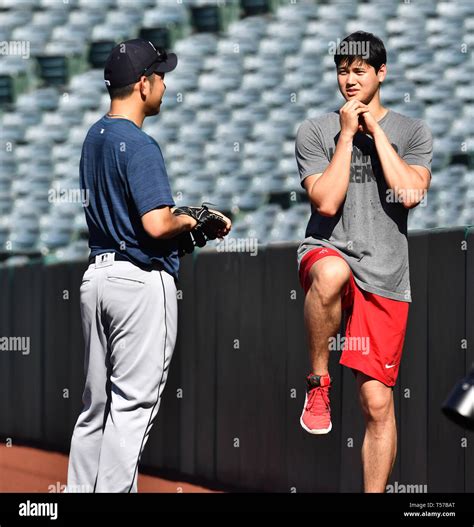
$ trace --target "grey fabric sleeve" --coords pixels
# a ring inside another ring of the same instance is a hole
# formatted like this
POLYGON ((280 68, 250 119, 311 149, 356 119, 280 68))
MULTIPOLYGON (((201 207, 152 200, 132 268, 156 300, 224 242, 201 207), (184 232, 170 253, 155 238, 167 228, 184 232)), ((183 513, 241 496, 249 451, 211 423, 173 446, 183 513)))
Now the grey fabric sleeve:
POLYGON ((305 178, 311 175, 321 173, 326 169, 330 162, 323 146, 323 140, 321 132, 318 126, 310 120, 306 120, 300 126, 297 132, 295 147, 295 154, 302 186, 305 178))
POLYGON ((427 125, 422 120, 416 120, 414 126, 411 128, 406 150, 402 158, 408 165, 417 165, 422 166, 431 171, 431 166, 433 150, 433 141, 431 132, 427 125))

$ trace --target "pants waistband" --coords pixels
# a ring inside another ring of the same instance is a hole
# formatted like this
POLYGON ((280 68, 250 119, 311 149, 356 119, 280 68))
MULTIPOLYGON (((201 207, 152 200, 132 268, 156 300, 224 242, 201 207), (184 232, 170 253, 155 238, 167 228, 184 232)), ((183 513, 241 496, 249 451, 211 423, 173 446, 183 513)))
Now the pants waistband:
MULTIPOLYGON (((155 270, 163 271, 164 267, 162 263, 157 261, 152 261, 151 265, 147 266, 143 264, 138 264, 131 261, 131 260, 120 253, 113 251, 107 251, 107 253, 114 253, 115 257, 114 258, 115 261, 125 261, 133 264, 142 269, 146 271, 150 271, 155 270)), ((100 253, 94 256, 90 256, 88 261, 89 265, 93 263, 97 263, 96 258, 105 253, 100 253)))

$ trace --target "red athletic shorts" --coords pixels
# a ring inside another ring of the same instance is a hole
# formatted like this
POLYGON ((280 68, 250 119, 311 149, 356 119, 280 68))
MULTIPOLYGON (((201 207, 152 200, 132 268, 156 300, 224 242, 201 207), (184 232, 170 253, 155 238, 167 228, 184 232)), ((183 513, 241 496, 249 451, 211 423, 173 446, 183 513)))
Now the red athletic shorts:
MULTIPOLYGON (((367 292, 358 287, 351 272, 350 278, 342 294, 342 309, 346 314, 346 332, 344 342, 333 342, 332 350, 342 350, 340 364, 362 372, 388 386, 394 386, 397 379, 402 353, 408 316, 409 303, 386 298, 372 293, 367 292)), ((315 248, 304 255, 299 268, 299 277, 306 294, 310 285, 309 271, 314 263, 327 256, 337 256, 344 259, 337 251, 329 248, 315 248)))

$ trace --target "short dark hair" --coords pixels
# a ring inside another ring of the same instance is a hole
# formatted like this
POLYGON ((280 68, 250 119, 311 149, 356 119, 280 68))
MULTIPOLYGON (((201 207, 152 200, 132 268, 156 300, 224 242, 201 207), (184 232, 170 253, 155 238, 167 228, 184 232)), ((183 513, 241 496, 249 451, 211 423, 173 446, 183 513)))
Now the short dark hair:
MULTIPOLYGON (((127 98, 133 93, 133 89, 136 83, 131 84, 117 88, 107 87, 109 94, 111 100, 116 99, 122 100, 127 98)), ((146 77, 153 86, 154 80, 154 73, 153 73, 146 77)))
POLYGON ((339 67, 342 62, 348 66, 355 62, 363 61, 373 67, 377 73, 381 66, 386 63, 387 59, 386 50, 382 40, 373 34, 362 31, 357 31, 344 38, 337 47, 334 57, 336 67, 339 67), (363 46, 367 46, 367 51, 363 51, 363 46))

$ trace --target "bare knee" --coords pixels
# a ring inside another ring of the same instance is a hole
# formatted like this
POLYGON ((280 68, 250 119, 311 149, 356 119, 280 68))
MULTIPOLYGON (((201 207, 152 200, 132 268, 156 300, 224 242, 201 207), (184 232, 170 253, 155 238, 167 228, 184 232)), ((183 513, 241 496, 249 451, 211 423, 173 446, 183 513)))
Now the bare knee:
POLYGON ((391 390, 387 388, 384 388, 379 391, 372 390, 370 394, 361 394, 361 404, 364 415, 367 422, 376 425, 384 426, 393 420, 393 402, 391 390))
POLYGON ((315 294, 321 301, 324 305, 331 304, 340 295, 344 287, 347 283, 350 277, 350 269, 347 263, 339 257, 326 257, 313 265, 310 271, 311 287, 311 292, 315 294))

